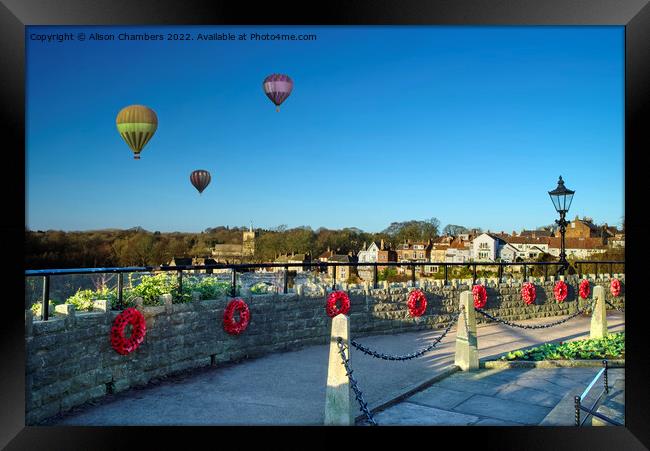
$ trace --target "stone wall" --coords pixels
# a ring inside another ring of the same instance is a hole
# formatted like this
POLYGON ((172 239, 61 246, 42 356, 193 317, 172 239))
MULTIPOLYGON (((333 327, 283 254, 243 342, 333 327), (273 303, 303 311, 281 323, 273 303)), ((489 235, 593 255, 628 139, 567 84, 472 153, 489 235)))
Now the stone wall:
MULTIPOLYGON (((252 315, 247 330, 238 336, 230 336, 223 330, 222 321, 224 310, 231 297, 212 300, 197 300, 184 304, 172 304, 170 295, 163 296, 165 305, 153 307, 138 307, 145 315, 147 331, 144 341, 137 350, 126 356, 117 354, 111 347, 109 339, 110 328, 118 312, 108 310, 106 301, 97 301, 95 312, 75 312, 71 305, 57 306, 58 315, 47 321, 34 321, 30 310, 26 310, 26 425, 36 424, 49 417, 110 393, 116 393, 186 369, 226 363, 279 351, 293 350, 302 346, 328 343, 331 321, 325 312, 325 296, 329 290, 322 286, 315 292, 298 285, 292 294, 244 295, 252 315)), ((419 318, 409 318, 406 302, 410 289, 407 283, 374 289, 357 285, 341 287, 347 290, 351 303, 350 315, 352 337, 444 327, 455 320, 461 291, 471 288, 471 281, 454 280, 448 285, 424 282, 428 305, 426 314, 419 318)), ((488 297, 486 308, 491 314, 511 320, 562 315, 575 312, 578 278, 568 277, 569 293, 566 302, 559 304, 553 298, 553 281, 536 278, 537 296, 535 305, 526 306, 520 298, 521 283, 496 283, 495 279, 485 281, 488 297)), ((592 294, 594 283, 605 286, 609 301, 619 306, 624 304, 624 275, 617 275, 623 286, 620 298, 613 300, 609 291, 609 277, 592 280, 592 294)), ((479 323, 487 321, 480 315, 476 315, 479 323)))

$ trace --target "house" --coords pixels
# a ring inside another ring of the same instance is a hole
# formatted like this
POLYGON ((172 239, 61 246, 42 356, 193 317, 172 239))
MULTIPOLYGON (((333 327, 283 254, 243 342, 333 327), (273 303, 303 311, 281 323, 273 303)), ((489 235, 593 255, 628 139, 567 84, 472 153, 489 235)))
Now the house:
MULTIPOLYGON (((433 245, 431 238, 427 241, 418 241, 412 242, 408 240, 398 246, 396 250, 397 261, 406 263, 421 262, 429 262, 431 257, 431 252, 433 245)), ((422 272, 423 268, 422 266, 416 266, 416 272, 422 272)), ((404 272, 404 267, 399 267, 397 272, 404 272)))
POLYGON ((380 245, 375 242, 371 242, 370 246, 366 247, 366 243, 364 241, 364 246, 362 250, 359 251, 357 255, 358 261, 360 263, 372 262, 373 263, 378 261, 378 254, 381 246, 383 246, 383 239, 381 245, 380 245))
POLYGON ((329 258, 330 258, 335 255, 335 252, 329 249, 331 248, 328 246, 326 251, 325 251, 319 256, 318 260, 322 262, 327 262, 329 258))
POLYGON ((444 261, 447 262, 458 263, 462 263, 470 261, 472 257, 472 243, 473 242, 461 239, 459 234, 459 237, 455 238, 448 247, 446 252, 444 261))
POLYGON ((611 247, 616 248, 624 248, 625 246, 625 234, 621 232, 617 232, 612 238, 608 239, 608 243, 611 247))
MULTIPOLYGON (((336 281, 347 281, 351 275, 356 274, 356 269, 351 266, 327 266, 327 272, 330 277, 334 277, 334 272, 336 269, 336 281)), ((326 262, 347 263, 353 263, 356 259, 351 255, 343 255, 335 254, 327 258, 326 262)))
MULTIPOLYGON (((373 241, 367 248, 365 242, 362 250, 357 253, 357 261, 360 263, 369 262, 367 263, 384 262, 397 262, 397 253, 385 245, 383 238, 379 243, 373 241)), ((358 269, 359 275, 368 281, 372 276, 373 272, 373 266, 359 266, 358 269)), ((380 271, 386 268, 388 266, 381 266, 377 265, 377 270, 380 271)))
MULTIPOLYGON (((516 236, 522 237, 537 238, 550 237, 554 236, 552 231, 548 230, 540 229, 536 230, 523 230, 516 236)), ((515 233, 513 232, 512 236, 515 236, 515 233)))
POLYGON ((511 244, 507 243, 501 248, 499 258, 501 262, 515 262, 518 256, 518 249, 511 244))
MULTIPOLYGON (((565 240, 565 251, 567 257, 573 257, 577 259, 587 258, 595 254, 607 252, 606 238, 583 238, 567 237, 565 240)), ((548 252, 552 255, 558 257, 561 251, 561 237, 556 237, 554 238, 549 238, 549 243, 548 252)))
POLYGON ((566 238, 604 238, 606 239, 615 236, 616 231, 616 227, 610 227, 606 224, 599 226, 594 224, 592 218, 584 217, 581 219, 576 215, 575 219, 570 222, 566 230, 566 238))
POLYGON ((500 254, 501 248, 507 244, 504 239, 494 234, 488 233, 483 233, 472 240, 471 247, 471 256, 474 261, 495 262, 500 254))
MULTIPOLYGON (((391 244, 385 245, 384 240, 381 240, 380 244, 380 248, 377 254, 377 262, 397 262, 397 252, 391 248, 391 244)), ((378 266, 378 271, 384 270, 388 266, 378 266)))
POLYGON ((542 254, 549 253, 549 241, 550 237, 543 237, 523 236, 512 236, 505 238, 506 242, 517 250, 516 258, 517 258, 521 261, 533 260, 538 258, 542 254))

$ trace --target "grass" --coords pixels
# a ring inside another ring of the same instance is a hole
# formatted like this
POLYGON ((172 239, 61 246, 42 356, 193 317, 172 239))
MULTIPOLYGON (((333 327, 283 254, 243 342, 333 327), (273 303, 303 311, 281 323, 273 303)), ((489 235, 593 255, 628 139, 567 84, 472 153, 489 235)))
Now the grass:
POLYGON ((525 350, 518 350, 513 352, 509 352, 499 360, 517 361, 566 360, 601 359, 625 358, 625 332, 620 333, 610 334, 606 337, 599 339, 587 339, 568 342, 552 343, 546 343, 537 347, 525 350))

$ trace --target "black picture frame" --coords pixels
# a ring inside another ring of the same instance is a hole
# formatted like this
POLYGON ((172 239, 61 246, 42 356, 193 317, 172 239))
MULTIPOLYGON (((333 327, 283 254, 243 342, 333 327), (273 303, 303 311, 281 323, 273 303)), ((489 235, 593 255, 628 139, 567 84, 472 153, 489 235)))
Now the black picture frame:
POLYGON ((12 249, 1 261, 3 285, 12 287, 5 295, 2 335, 0 446, 10 449, 111 449, 136 447, 137 435, 146 440, 145 449, 154 448, 156 442, 169 445, 173 437, 207 439, 208 446, 228 446, 222 428, 25 427, 24 422, 24 314, 21 300, 25 268, 19 255, 23 252, 25 209, 25 26, 34 25, 298 25, 599 25, 625 26, 625 131, 626 277, 627 321, 626 416, 626 427, 561 428, 537 427, 409 428, 397 431, 393 428, 259 428, 251 434, 240 429, 227 434, 247 445, 251 439, 280 448, 310 448, 316 444, 310 434, 323 435, 325 446, 366 446, 365 440, 383 440, 384 433, 394 434, 402 446, 438 446, 446 449, 459 447, 466 437, 474 439, 476 448, 501 449, 611 449, 626 450, 647 449, 650 445, 650 400, 647 346, 647 302, 642 293, 641 257, 644 235, 650 224, 644 217, 642 196, 646 170, 642 155, 649 150, 647 117, 650 80, 650 7, 647 0, 491 0, 424 1, 420 0, 368 0, 290 3, 258 5, 241 2, 147 0, 2 0, 0 7, 0 42, 2 61, 0 72, 1 105, 6 168, 2 181, 5 209, 1 225, 4 249, 12 249), (353 445, 352 436, 359 436, 363 441, 353 445))

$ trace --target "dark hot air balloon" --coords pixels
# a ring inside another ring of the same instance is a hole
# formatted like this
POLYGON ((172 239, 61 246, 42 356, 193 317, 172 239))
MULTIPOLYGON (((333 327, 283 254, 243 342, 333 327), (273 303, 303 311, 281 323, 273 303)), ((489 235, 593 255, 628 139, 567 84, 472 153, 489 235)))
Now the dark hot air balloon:
POLYGON ((281 74, 271 74, 264 79, 263 86, 264 91, 267 96, 276 106, 276 111, 279 111, 279 107, 291 93, 293 88, 293 81, 289 76, 281 74))
POLYGON ((207 187, 211 180, 211 176, 209 172, 205 170, 194 170, 190 176, 190 180, 193 186, 201 193, 207 187))
POLYGON ((157 129, 158 121, 156 113, 151 109, 142 105, 131 105, 122 109, 117 115, 116 122, 118 132, 134 153, 134 159, 140 159, 140 153, 144 147, 152 137, 157 129))

